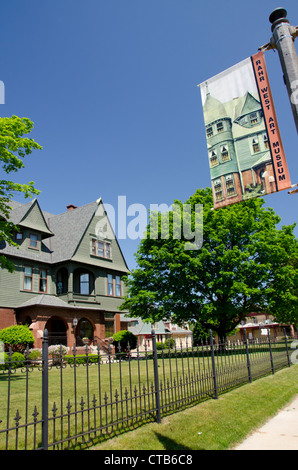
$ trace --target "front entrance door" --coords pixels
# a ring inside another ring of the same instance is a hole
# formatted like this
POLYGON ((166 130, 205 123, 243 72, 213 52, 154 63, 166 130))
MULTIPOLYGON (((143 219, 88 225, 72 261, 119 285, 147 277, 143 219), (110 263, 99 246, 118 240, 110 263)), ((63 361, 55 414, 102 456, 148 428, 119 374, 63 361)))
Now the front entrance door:
POLYGON ((46 327, 48 331, 49 342, 49 346, 54 345, 61 344, 65 346, 67 346, 67 342, 66 327, 65 323, 61 318, 57 317, 51 317, 48 321, 46 325, 46 327))

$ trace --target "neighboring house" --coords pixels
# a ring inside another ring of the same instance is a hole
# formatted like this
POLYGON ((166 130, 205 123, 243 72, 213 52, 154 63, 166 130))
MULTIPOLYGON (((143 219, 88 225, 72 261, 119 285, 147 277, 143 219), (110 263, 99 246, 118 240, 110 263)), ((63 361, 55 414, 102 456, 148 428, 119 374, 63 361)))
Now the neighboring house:
POLYGON ((213 97, 208 90, 204 107, 204 116, 213 193, 216 208, 225 205, 227 198, 234 203, 249 198, 258 196, 276 191, 275 179, 268 139, 265 126, 263 113, 261 104, 256 96, 248 92, 243 96, 224 103, 213 97))
POLYGON ((276 340, 284 338, 284 330, 288 337, 295 337, 296 333, 293 325, 284 325, 277 322, 272 316, 265 314, 256 313, 252 313, 246 318, 241 323, 238 327, 237 339, 245 340, 244 329, 246 332, 246 336, 249 341, 255 341, 259 342, 267 338, 269 332, 271 340, 276 340))
POLYGON ((160 321, 154 324, 145 323, 139 318, 130 318, 125 316, 125 314, 120 314, 120 320, 121 330, 128 330, 138 337, 138 344, 140 351, 145 350, 145 344, 148 350, 152 349, 152 328, 155 332, 156 336, 156 341, 164 343, 168 338, 172 338, 175 340, 177 348, 181 347, 192 346, 192 333, 186 324, 184 329, 168 321, 160 321))
POLYGON ((15 263, 15 273, 10 273, 5 269, 0 269, 0 329, 13 324, 29 324, 35 338, 35 347, 41 347, 41 338, 46 327, 49 333, 49 344, 63 344, 71 347, 84 344, 82 338, 88 338, 89 343, 105 346, 104 340, 120 330, 120 316, 119 307, 124 288, 122 278, 129 271, 117 240, 113 232, 101 199, 80 207, 69 205, 66 212, 59 215, 53 215, 41 210, 37 199, 25 204, 11 201, 10 220, 20 229, 15 234, 15 241, 19 247, 9 246, 4 242, 0 243, 0 252, 15 263))

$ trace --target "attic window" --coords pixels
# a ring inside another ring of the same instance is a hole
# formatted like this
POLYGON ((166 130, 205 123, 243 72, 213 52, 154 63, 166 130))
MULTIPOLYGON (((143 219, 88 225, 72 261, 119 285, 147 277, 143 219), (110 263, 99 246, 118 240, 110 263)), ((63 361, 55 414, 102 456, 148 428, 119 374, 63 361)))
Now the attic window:
POLYGON ((111 259, 111 245, 109 242, 99 241, 101 240, 92 239, 91 246, 91 253, 92 255, 108 259, 111 259))
POLYGON ((251 125, 254 125, 258 123, 258 120, 257 113, 251 113, 250 116, 250 121, 251 125))

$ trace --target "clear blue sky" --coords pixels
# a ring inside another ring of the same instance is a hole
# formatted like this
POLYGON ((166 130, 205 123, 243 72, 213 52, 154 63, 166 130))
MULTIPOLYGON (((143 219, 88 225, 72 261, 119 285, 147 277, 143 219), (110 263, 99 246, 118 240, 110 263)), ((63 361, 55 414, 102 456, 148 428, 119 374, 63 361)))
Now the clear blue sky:
MULTIPOLYGON (((272 34, 268 18, 272 10, 279 6, 286 7, 291 24, 298 24, 297 0, 284 0, 280 5, 270 0, 242 2, 238 1, 153 0, 11 0, 0 5, 0 45, 1 57, 0 78, 5 84, 5 103, 0 108, 1 116, 26 116, 34 122, 33 138, 43 146, 43 151, 36 151, 25 159, 26 168, 13 176, 16 181, 24 183, 33 180, 42 192, 38 199, 43 209, 56 214, 63 212, 68 204, 82 205, 102 197, 103 201, 117 208, 118 196, 126 196, 128 205, 139 203, 149 208, 150 204, 171 204, 176 198, 184 201, 198 189, 211 185, 201 100, 198 84, 257 52, 259 47, 269 41, 272 34)), ((269 77, 292 182, 298 184, 298 167, 297 136, 277 52, 269 51, 265 53, 269 77)), ((266 197, 266 205, 271 206, 282 218, 282 224, 290 224, 297 221, 298 194, 289 196, 286 190, 266 197)), ((140 240, 119 240, 130 269, 134 267, 134 256, 140 240)))

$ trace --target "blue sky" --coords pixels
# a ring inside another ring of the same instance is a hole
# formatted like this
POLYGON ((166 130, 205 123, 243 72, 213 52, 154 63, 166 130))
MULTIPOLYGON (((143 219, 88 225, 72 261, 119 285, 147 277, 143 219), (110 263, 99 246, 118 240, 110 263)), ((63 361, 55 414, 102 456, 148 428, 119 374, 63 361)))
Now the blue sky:
MULTIPOLYGON (((268 18, 273 9, 279 6, 286 7, 291 24, 298 24, 297 0, 284 0, 280 6, 270 0, 243 2, 236 1, 160 0, 25 0, 11 0, 0 4, 0 46, 1 56, 0 79, 5 83, 5 104, 1 105, 1 116, 26 116, 35 123, 31 136, 44 147, 25 159, 26 168, 13 175, 14 180, 23 183, 33 180, 42 192, 38 199, 43 210, 57 214, 65 211, 68 204, 80 206, 100 198, 117 209, 118 196, 126 196, 127 206, 139 203, 149 208, 150 204, 171 204, 176 198, 184 201, 198 189, 211 185, 199 84, 257 52, 259 47, 269 41, 272 34, 268 18)), ((265 53, 269 77, 292 183, 298 183, 297 135, 277 53, 271 50, 265 53)), ((282 225, 297 222, 298 194, 290 195, 284 191, 266 197, 266 205, 271 206, 282 218, 282 225)), ((130 269, 135 267, 134 256, 140 240, 119 240, 130 269)))

